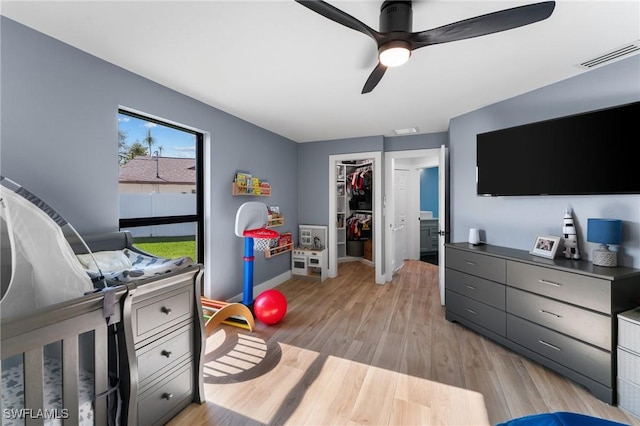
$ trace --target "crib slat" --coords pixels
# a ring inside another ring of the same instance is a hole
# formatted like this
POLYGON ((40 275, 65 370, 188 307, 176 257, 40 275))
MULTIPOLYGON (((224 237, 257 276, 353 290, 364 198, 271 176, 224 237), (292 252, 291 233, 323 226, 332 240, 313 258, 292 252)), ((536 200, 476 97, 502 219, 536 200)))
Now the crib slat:
MULTIPOLYGON (((97 395, 108 390, 109 386, 108 373, 108 327, 99 327, 94 330, 94 357, 95 361, 94 370, 94 395, 97 395)), ((95 413, 94 417, 96 426, 107 425, 107 397, 96 398, 94 406, 95 413)))
MULTIPOLYGON (((43 410, 43 390, 44 386, 43 367, 43 355, 42 346, 37 348, 24 352, 24 373, 25 409, 30 410, 34 413, 43 410)), ((27 413, 25 420, 25 426, 40 426, 44 425, 44 419, 35 415, 31 416, 27 413)))
POLYGON ((62 374, 63 391, 62 408, 68 409, 68 417, 64 419, 64 425, 79 425, 79 400, 78 396, 79 380, 79 369, 78 334, 63 340, 62 344, 63 354, 63 364, 62 374))
MULTIPOLYGON (((4 405, 2 403, 2 399, 0 396, 0 412, 3 413, 3 416, 5 415, 4 412, 5 413, 4 409, 5 409, 4 405)), ((0 360, 0 379, 3 375, 3 366, 4 362, 1 362, 0 360)), ((3 390, 2 388, 2 392, 5 392, 4 388, 3 390)), ((0 387, 1 389, 1 385, 0 387)), ((3 418, 4 420, 4 417, 3 418)))

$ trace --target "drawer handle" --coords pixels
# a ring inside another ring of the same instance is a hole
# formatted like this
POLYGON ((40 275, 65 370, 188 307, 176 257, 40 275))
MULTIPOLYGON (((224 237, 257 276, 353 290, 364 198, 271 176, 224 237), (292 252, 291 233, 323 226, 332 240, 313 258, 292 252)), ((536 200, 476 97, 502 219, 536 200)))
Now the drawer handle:
POLYGON ((162 398, 168 400, 172 399, 173 398, 173 394, 171 393, 163 393, 162 398))
POLYGON ((479 314, 475 311, 469 308, 466 308, 466 311, 470 312, 472 314, 477 315, 479 314))
POLYGON ((476 266, 476 263, 471 261, 466 261, 466 265, 467 264, 471 266, 476 266))
POLYGON ((559 315, 545 310, 540 309, 539 312, 545 314, 552 316, 556 318, 561 318, 563 317, 559 315))
POLYGON ((561 351, 561 348, 558 347, 542 340, 538 340, 538 342, 545 346, 546 346, 553 349, 557 351, 561 351))
POLYGON ((167 315, 169 315, 173 312, 172 311, 171 309, 164 306, 159 310, 167 315))
POLYGON ((470 290, 474 290, 475 291, 476 289, 477 288, 471 285, 465 285, 466 288, 470 290))
POLYGON ((561 284, 546 280, 542 279, 539 279, 541 280, 537 280, 541 283, 556 287, 560 287, 561 285, 561 284))
POLYGON ((161 355, 166 357, 169 358, 170 358, 170 357, 172 353, 171 351, 163 350, 162 349, 161 355))

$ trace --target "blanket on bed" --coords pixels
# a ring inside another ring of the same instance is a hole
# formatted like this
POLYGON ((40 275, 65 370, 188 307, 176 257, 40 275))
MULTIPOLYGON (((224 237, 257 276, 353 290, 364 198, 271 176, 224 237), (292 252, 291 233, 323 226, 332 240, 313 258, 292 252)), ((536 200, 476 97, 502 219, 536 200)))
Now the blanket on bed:
POLYGON ((100 277, 100 271, 110 286, 124 284, 132 281, 156 276, 183 269, 194 264, 193 260, 189 257, 182 257, 173 259, 169 259, 148 255, 126 248, 122 250, 96 252, 92 254, 87 254, 77 255, 78 259, 82 265, 94 282, 100 277))

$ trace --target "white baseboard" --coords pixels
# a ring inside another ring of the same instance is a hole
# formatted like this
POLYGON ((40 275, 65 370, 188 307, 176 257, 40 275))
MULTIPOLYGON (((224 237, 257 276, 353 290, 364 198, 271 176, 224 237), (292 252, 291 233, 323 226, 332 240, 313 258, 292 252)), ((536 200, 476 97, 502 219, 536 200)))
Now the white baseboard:
MULTIPOLYGON (((291 269, 271 279, 256 286, 254 286, 253 291, 254 298, 262 292, 269 289, 276 287, 290 279, 292 276, 291 269)), ((228 300, 228 302, 242 302, 243 294, 240 294, 235 296, 228 300)))

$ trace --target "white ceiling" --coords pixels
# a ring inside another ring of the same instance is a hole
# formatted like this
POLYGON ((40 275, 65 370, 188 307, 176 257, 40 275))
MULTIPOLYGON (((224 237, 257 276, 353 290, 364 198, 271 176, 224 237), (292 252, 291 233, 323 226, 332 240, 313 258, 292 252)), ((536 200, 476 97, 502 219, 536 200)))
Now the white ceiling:
MULTIPOLYGON (((446 131, 451 118, 479 108, 585 72, 577 64, 640 39, 640 1, 581 1, 559 0, 551 17, 544 21, 502 33, 418 49, 404 66, 389 70, 371 94, 361 95, 361 89, 376 63, 376 45, 369 37, 326 19, 293 1, 87 1, 2 1, 1 14, 112 63, 295 141, 302 142, 374 135, 393 135, 392 129, 415 127, 422 133, 446 131)), ((420 0, 413 3, 413 31, 420 31, 483 14, 538 1, 492 1, 420 0)), ((335 1, 329 2, 377 30, 381 1, 335 1)))

